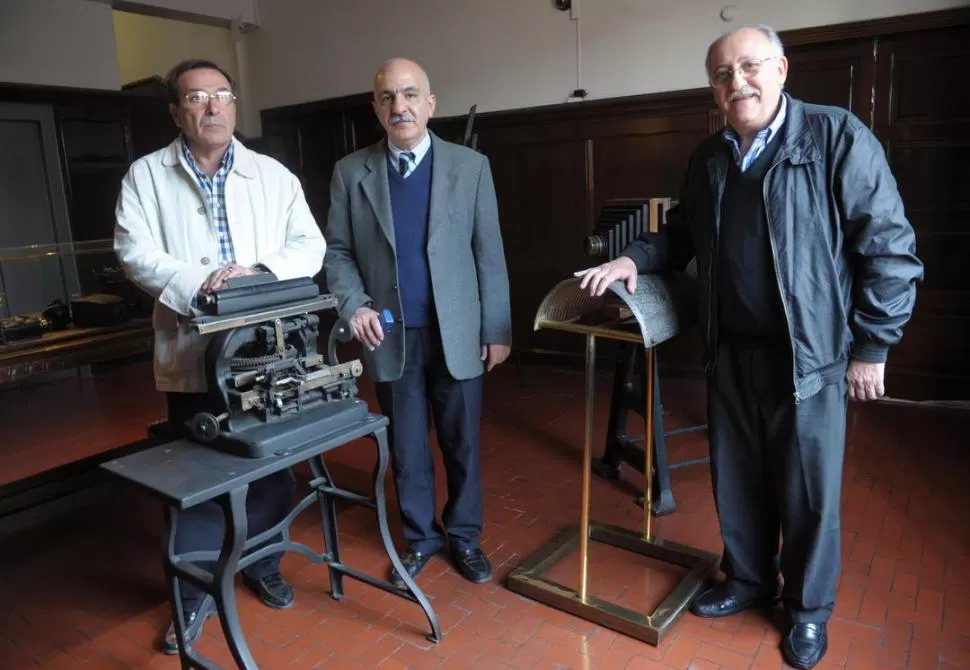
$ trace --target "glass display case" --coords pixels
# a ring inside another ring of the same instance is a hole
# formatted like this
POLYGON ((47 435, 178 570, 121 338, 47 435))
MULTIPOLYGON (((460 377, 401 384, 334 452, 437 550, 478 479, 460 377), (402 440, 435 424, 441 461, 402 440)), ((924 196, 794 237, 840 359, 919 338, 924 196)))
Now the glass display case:
POLYGON ((152 345, 151 312, 154 301, 126 278, 120 268, 110 239, 62 244, 36 245, 0 249, 0 386, 51 373, 150 353, 152 345))

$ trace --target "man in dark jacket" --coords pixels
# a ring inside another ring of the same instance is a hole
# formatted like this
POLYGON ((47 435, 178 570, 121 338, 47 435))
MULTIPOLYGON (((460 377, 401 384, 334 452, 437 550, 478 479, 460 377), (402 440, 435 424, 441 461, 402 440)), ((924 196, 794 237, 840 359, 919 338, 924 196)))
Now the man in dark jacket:
POLYGON ((677 208, 659 234, 644 234, 612 262, 576 273, 593 295, 601 295, 613 281, 624 281, 632 292, 637 274, 681 270, 696 256, 701 300, 700 324, 707 343, 708 411, 713 486, 724 546, 721 566, 727 580, 701 593, 691 606, 692 613, 705 617, 725 616, 777 599, 779 566, 785 581, 781 595, 792 621, 781 647, 786 661, 797 668, 813 668, 828 649, 826 624, 833 610, 840 563, 840 500, 847 398, 870 401, 884 395, 884 368, 889 348, 898 343, 912 312, 923 268, 915 253, 915 238, 881 145, 857 117, 843 109, 802 103, 783 92, 788 67, 780 40, 771 28, 760 26, 735 29, 710 45, 706 65, 715 99, 727 118, 727 129, 707 139, 691 157, 677 208))

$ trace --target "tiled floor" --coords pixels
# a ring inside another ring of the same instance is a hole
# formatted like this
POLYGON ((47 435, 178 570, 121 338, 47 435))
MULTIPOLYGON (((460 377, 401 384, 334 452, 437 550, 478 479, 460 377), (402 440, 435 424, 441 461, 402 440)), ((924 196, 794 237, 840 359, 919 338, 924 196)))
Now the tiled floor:
MULTIPOLYGON (((288 611, 268 611, 240 587, 240 612, 253 654, 263 668, 513 669, 781 668, 779 615, 756 611, 713 622, 685 614, 658 649, 512 594, 502 583, 513 567, 579 518, 583 387, 581 372, 526 367, 521 388, 510 365, 491 375, 486 388, 483 460, 487 525, 483 543, 496 567, 496 580, 481 587, 464 582, 443 559, 436 558, 419 577, 443 625, 445 639, 437 646, 425 641, 426 624, 417 606, 350 580, 342 603, 329 598, 326 570, 295 554, 285 557, 282 569, 295 585, 298 604, 288 611)), ((843 570, 828 654, 821 667, 944 669, 970 668, 970 499, 967 414, 886 405, 852 408, 843 500, 843 570)), ((119 487, 90 504, 32 529, 0 537, 0 594, 0 668, 178 668, 178 661, 156 651, 157 639, 170 618, 160 568, 161 513, 154 503, 119 487)), ((652 609, 676 575, 667 567, 594 545, 590 557, 590 592, 652 609)), ((657 536, 717 551, 720 545, 706 464, 673 471, 677 513, 655 521, 657 536)), ((379 576, 385 569, 371 512, 349 507, 339 514, 345 560, 379 576)), ((640 478, 627 470, 621 483, 593 479, 592 519, 636 528, 642 513, 634 504, 640 478)), ((703 422, 703 389, 695 382, 663 382, 669 428, 703 422)), ((371 447, 363 442, 345 447, 330 460, 337 483, 366 490, 372 459, 371 447)), ((232 668, 217 621, 208 622, 199 649, 232 668)), ((672 438, 671 460, 693 459, 707 451, 702 435, 672 438)), ((320 549, 318 515, 308 510, 294 527, 294 536, 320 549)), ((567 583, 576 581, 576 556, 557 567, 554 575, 567 583)), ((599 379, 598 419, 602 436, 609 379, 599 379)))

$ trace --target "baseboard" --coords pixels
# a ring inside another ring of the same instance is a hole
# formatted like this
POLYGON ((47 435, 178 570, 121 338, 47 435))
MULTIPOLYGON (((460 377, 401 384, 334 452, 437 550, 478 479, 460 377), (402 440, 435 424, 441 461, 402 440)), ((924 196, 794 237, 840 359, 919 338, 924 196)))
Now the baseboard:
POLYGON ((133 453, 152 445, 147 439, 119 447, 18 480, 0 485, 0 532, 5 531, 10 524, 20 527, 25 520, 32 523, 55 514, 67 504, 78 504, 81 499, 108 483, 109 476, 98 467, 108 460, 133 453))

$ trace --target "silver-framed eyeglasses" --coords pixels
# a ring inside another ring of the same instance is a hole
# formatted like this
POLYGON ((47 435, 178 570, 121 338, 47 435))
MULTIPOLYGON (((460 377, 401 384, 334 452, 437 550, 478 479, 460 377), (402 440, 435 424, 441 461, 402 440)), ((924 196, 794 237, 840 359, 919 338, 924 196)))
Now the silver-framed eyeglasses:
POLYGON ((744 78, 748 79, 759 74, 765 62, 778 58, 778 55, 763 58, 753 59, 748 59, 742 62, 735 68, 724 67, 720 68, 713 73, 711 77, 711 83, 715 86, 723 86, 729 84, 733 79, 736 72, 740 72, 744 78))
POLYGON ((205 106, 212 100, 223 106, 227 106, 233 104, 236 99, 235 94, 228 90, 219 90, 214 93, 210 93, 204 90, 194 90, 184 94, 184 99, 190 106, 205 106))

